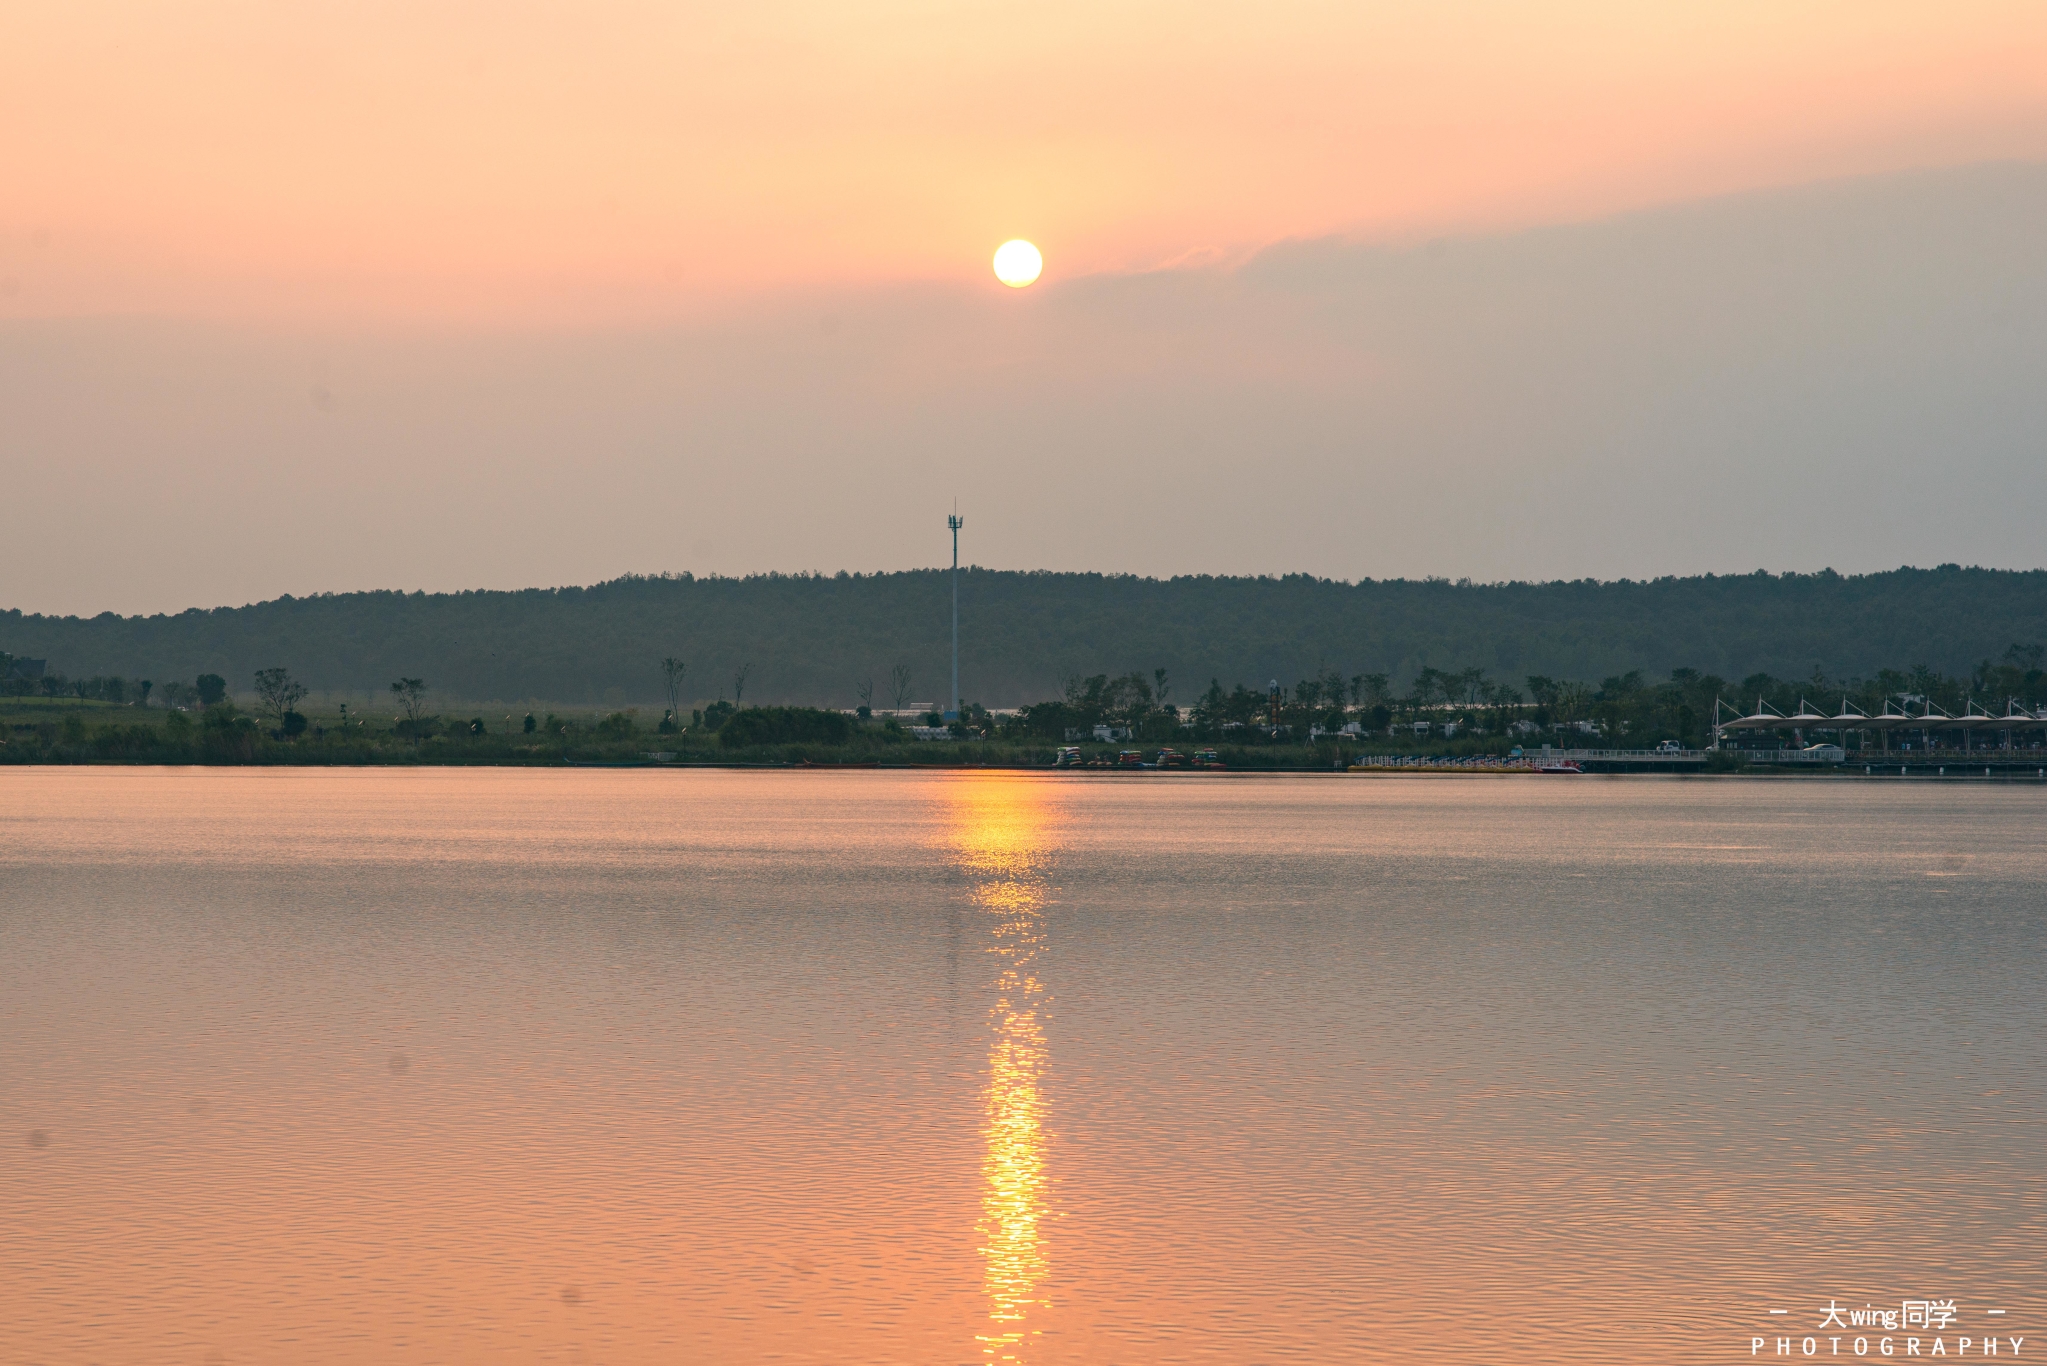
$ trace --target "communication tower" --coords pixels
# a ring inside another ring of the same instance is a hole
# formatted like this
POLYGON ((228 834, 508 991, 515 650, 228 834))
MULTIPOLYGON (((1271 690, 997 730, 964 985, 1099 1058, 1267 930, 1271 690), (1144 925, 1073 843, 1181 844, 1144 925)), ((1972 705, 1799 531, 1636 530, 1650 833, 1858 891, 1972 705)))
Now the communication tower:
POLYGON ((956 721, 960 719, 960 696, 958 666, 958 535, 964 519, 956 513, 948 515, 948 525, 952 535, 953 548, 952 569, 952 662, 951 705, 945 716, 946 721, 956 721))

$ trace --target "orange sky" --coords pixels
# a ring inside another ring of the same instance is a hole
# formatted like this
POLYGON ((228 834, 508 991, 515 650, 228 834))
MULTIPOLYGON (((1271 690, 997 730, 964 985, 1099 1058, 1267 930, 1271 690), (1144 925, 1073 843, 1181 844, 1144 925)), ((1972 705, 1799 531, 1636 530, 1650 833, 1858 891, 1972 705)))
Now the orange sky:
POLYGON ((137 312, 292 319, 367 317, 572 323, 686 312, 717 298, 912 279, 985 279, 993 246, 1021 234, 1045 247, 1049 278, 1237 253, 1281 238, 1327 234, 1410 235, 1564 220, 1754 186, 1986 158, 2047 156, 2047 4, 1877 0, 1830 3, 1303 3, 1267 5, 774 0, 741 6, 663 3, 110 3, 8 7, 0 21, 0 317, 137 312))

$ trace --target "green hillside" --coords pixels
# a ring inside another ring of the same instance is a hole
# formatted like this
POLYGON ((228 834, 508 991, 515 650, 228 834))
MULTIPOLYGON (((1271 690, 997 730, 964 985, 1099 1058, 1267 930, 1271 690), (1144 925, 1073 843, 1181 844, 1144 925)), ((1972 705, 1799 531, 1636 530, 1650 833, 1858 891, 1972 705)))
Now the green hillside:
MULTIPOLYGON (((2047 572, 1943 568, 1867 574, 1709 576, 1648 581, 1476 584, 1429 581, 1340 582, 1308 578, 1139 577, 972 569, 961 572, 962 692, 990 707, 1054 697, 1068 675, 1167 670, 1183 702, 1208 684, 1294 679, 1324 670, 1389 673, 1399 685, 1424 667, 1592 680, 1637 669, 1654 678, 1682 666, 1736 680, 1752 673, 1849 677, 1918 664, 1958 673, 2019 643, 2047 640, 2047 572)), ((591 587, 437 594, 385 592, 336 594, 158 616, 71 618, 0 612, 0 652, 48 660, 52 672, 166 680, 218 673, 240 694, 257 670, 280 665, 320 692, 381 691, 398 676, 421 677, 442 698, 653 705, 662 695, 659 660, 674 655, 690 665, 682 695, 693 702, 734 694, 737 671, 750 664, 744 700, 854 706, 859 681, 873 679, 875 706, 888 706, 892 667, 908 668, 912 701, 937 700, 947 691, 948 574, 935 570, 873 575, 625 578, 591 587)))

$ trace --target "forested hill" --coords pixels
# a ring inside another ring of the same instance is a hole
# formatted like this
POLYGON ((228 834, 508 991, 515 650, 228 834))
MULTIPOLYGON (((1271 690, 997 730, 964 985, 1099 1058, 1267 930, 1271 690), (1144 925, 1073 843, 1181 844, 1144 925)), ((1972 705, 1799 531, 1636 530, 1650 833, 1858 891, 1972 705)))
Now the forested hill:
MULTIPOLYGON (((1831 573, 1480 585, 1434 581, 1337 582, 1310 578, 1153 578, 970 569, 961 573, 962 690, 969 700, 1000 707, 1054 696, 1068 675, 1166 668, 1182 701, 1217 677, 1225 684, 1291 680, 1321 669, 1388 672, 1398 684, 1423 668, 1479 668, 1515 684, 1531 672, 1586 681, 1639 668, 1653 678, 1687 666, 1735 680, 1755 672, 1845 678, 1919 664, 1959 672, 2016 644, 2047 640, 2047 572, 1944 568, 1852 576, 1831 573)), ((627 578, 585 588, 433 594, 368 591, 156 616, 68 618, 0 612, 0 652, 48 659, 51 671, 165 680, 218 672, 242 693, 256 670, 281 665, 321 692, 379 691, 398 676, 422 677, 442 698, 650 705, 661 696, 660 659, 675 655, 690 666, 684 696, 697 701, 734 694, 734 673, 751 663, 745 701, 854 705, 859 680, 873 679, 875 706, 889 705, 891 667, 907 665, 914 701, 940 699, 947 689, 948 574, 940 570, 875 575, 627 578)))

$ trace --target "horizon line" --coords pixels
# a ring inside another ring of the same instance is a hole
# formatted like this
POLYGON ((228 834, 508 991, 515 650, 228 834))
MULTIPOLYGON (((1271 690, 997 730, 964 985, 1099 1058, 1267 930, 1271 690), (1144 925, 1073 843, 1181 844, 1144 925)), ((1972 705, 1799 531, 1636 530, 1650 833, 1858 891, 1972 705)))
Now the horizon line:
MULTIPOLYGON (((1125 571, 1037 569, 1002 569, 971 564, 959 566, 964 572, 1039 578, 1085 578, 1162 585, 1192 581, 1231 581, 1278 584, 1301 581, 1327 587, 1440 587, 1454 590, 1575 587, 1645 587, 1690 582, 1767 579, 1781 582, 1804 579, 1852 582, 1903 574, 2047 575, 2047 566, 2020 569, 1948 562, 1929 567, 1906 564, 1890 569, 1844 574, 1828 566, 1814 571, 1756 569, 1751 571, 1661 575, 1653 578, 1575 578, 1478 580, 1445 576, 1339 579, 1299 571, 1255 574, 1189 573, 1162 576, 1125 571)), ((451 589, 366 588, 289 593, 237 604, 195 605, 171 611, 121 613, 108 609, 89 614, 32 611, 21 608, 0 608, 0 617, 22 620, 72 621, 169 619, 185 615, 240 611, 272 605, 349 597, 448 598, 495 595, 511 596, 592 592, 621 585, 660 583, 846 582, 951 573, 949 565, 895 570, 767 570, 736 574, 688 571, 632 572, 586 584, 530 585, 512 588, 479 587, 451 589)))

